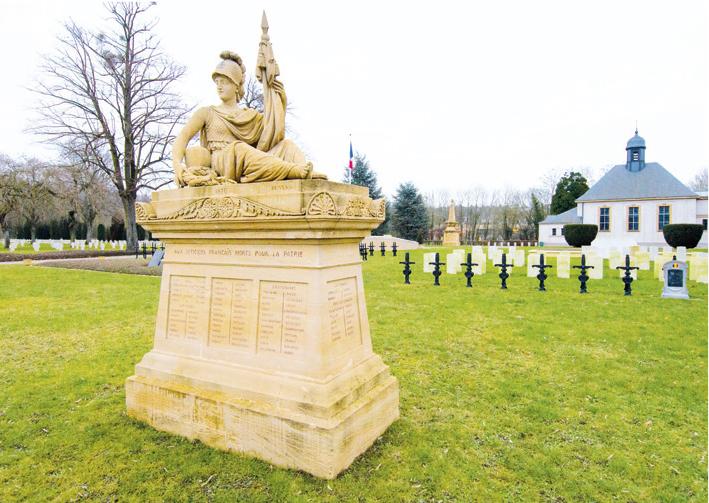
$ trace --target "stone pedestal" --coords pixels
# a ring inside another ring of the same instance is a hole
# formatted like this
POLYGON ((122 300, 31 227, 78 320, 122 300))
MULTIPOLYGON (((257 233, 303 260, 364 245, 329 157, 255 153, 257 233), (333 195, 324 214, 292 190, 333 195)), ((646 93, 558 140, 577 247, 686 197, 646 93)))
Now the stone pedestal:
POLYGON ((460 235, 460 231, 456 222, 452 226, 449 222, 449 225, 444 229, 443 246, 461 246, 460 235))
POLYGON ((460 227, 456 220, 455 211, 455 205, 453 200, 450 201, 449 212, 448 219, 446 223, 446 228, 444 229, 443 246, 460 246, 460 227))
POLYGON ((299 469, 322 478, 334 478, 373 443, 399 415, 398 383, 372 348, 357 244, 384 219, 384 200, 369 200, 367 188, 324 181, 293 179, 289 181, 179 189, 153 193, 152 202, 138 204, 138 222, 166 244, 154 346, 125 383, 128 414, 161 430, 200 440, 210 446, 255 456, 278 466, 299 469))

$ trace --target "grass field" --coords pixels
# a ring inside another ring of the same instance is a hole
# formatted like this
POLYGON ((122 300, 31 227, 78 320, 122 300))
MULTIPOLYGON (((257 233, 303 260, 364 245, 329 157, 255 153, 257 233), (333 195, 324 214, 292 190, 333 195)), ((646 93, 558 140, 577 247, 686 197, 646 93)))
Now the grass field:
POLYGON ((441 276, 442 287, 433 288, 431 275, 421 273, 422 252, 415 252, 412 285, 404 285, 398 258, 373 256, 363 266, 373 345, 401 382, 401 417, 374 446, 335 481, 324 481, 162 433, 126 417, 123 382, 143 355, 151 348, 160 279, 155 277, 10 265, 0 267, 0 501, 159 501, 707 501, 707 286, 691 282, 689 301, 660 299, 661 283, 642 270, 631 297, 625 297, 616 272, 589 284, 590 294, 578 295, 578 280, 556 280, 552 269, 546 292, 536 291, 537 281, 514 269, 505 292, 494 274, 474 278, 474 287, 466 290, 463 276, 441 276))

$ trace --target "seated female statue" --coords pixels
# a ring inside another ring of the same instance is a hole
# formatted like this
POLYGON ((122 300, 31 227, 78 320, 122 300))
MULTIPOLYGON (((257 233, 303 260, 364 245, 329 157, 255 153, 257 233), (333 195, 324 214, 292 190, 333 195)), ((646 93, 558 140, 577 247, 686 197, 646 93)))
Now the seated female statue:
POLYGON ((198 109, 177 136, 173 146, 173 165, 175 172, 175 180, 178 186, 193 185, 209 185, 232 182, 245 183, 292 179, 327 178, 312 171, 312 163, 306 160, 304 154, 291 140, 285 139, 285 114, 286 98, 283 86, 273 75, 264 81, 265 106, 264 114, 249 108, 241 108, 237 105, 244 93, 244 78, 245 68, 240 57, 234 53, 227 51, 221 53, 221 60, 212 75, 221 104, 198 109), (201 147, 187 147, 188 142, 199 132, 201 147))

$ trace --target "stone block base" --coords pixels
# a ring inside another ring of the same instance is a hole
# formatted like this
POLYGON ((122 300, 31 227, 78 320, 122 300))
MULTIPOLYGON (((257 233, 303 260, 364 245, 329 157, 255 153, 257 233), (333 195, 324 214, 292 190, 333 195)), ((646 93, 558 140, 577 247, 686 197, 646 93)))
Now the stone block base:
POLYGON ((188 377, 190 365, 199 366, 199 362, 185 362, 181 365, 172 360, 183 359, 154 354, 155 361, 166 363, 174 369, 181 367, 189 370, 171 375, 149 368, 150 354, 145 356, 149 366, 138 366, 138 374, 126 380, 126 401, 129 416, 147 423, 159 430, 198 440, 212 447, 256 457, 280 467, 302 470, 317 477, 332 479, 345 469, 376 440, 399 415, 399 384, 377 356, 327 383, 297 382, 290 376, 267 375, 247 370, 238 370, 243 387, 200 381, 196 376, 188 377))

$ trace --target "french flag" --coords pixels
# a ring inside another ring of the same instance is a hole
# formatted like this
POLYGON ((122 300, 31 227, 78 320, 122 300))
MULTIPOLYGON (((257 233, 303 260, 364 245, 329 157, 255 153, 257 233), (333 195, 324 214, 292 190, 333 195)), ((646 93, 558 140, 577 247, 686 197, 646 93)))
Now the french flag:
POLYGON ((350 138, 349 157, 349 169, 352 170, 353 170, 354 167, 353 162, 353 151, 351 139, 350 138))

